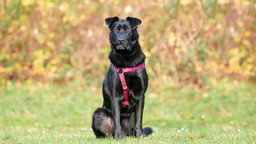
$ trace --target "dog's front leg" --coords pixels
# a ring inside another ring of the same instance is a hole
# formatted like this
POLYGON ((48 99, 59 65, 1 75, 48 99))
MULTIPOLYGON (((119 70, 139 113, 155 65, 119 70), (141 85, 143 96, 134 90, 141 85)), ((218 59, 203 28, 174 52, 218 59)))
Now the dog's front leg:
POLYGON ((120 109, 119 100, 117 98, 113 97, 111 101, 112 105, 112 109, 114 122, 114 138, 116 139, 121 138, 121 132, 120 117, 120 109))
POLYGON ((143 137, 142 124, 143 111, 144 107, 144 98, 143 98, 139 100, 138 100, 136 104, 136 113, 135 111, 136 115, 136 119, 135 132, 137 138, 143 137))

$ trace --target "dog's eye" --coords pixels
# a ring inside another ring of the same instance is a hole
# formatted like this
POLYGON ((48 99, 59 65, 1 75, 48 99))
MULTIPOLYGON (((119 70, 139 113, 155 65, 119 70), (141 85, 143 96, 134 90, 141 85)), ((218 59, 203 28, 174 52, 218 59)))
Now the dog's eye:
POLYGON ((131 30, 128 28, 125 29, 126 33, 129 33, 131 30))
POLYGON ((115 29, 113 30, 117 33, 119 33, 119 29, 115 29))

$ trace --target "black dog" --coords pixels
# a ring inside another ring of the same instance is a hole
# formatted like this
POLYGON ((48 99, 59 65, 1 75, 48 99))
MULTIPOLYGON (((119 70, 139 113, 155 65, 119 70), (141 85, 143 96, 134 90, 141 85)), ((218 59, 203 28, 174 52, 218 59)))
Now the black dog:
POLYGON ((110 36, 111 50, 109 56, 111 63, 110 67, 105 77, 103 84, 103 96, 104 100, 102 108, 98 108, 94 113, 92 119, 92 128, 97 138, 101 137, 105 137, 112 136, 115 138, 120 138, 126 136, 132 136, 141 137, 149 135, 153 132, 151 128, 147 127, 142 130, 142 122, 144 103, 144 95, 147 89, 148 83, 148 78, 146 70, 144 66, 145 56, 142 51, 138 41, 139 37, 137 30, 137 26, 141 24, 141 20, 136 18, 130 17, 125 18, 127 19, 120 19, 117 17, 110 17, 105 19, 106 23, 110 29, 110 36))

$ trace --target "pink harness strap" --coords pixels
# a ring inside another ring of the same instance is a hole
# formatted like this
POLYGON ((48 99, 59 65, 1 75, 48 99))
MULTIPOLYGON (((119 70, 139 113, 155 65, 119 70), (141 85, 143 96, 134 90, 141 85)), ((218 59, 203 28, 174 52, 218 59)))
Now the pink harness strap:
POLYGON ((118 74, 122 85, 124 97, 124 102, 123 100, 122 104, 128 106, 130 105, 128 98, 129 96, 128 89, 126 81, 124 74, 124 73, 134 71, 145 67, 145 64, 143 63, 139 65, 134 67, 128 68, 119 68, 113 65, 114 67, 114 68, 118 74))

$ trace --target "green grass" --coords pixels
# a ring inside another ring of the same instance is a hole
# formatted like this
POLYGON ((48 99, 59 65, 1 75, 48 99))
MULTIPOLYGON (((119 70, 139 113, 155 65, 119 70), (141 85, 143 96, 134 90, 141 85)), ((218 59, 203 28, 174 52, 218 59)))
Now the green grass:
POLYGON ((104 139, 96 139, 91 129, 91 116, 94 110, 102 105, 101 91, 101 87, 96 84, 89 84, 73 83, 67 86, 59 86, 47 84, 33 83, 9 83, 0 89, 0 143, 6 144, 11 143, 33 143, 40 144, 48 143, 52 144, 89 143, 146 143, 164 144, 169 143, 202 143, 206 144, 211 143, 249 143, 253 144, 256 143, 256 85, 244 82, 222 82, 199 90, 191 86, 185 86, 181 88, 174 88, 167 85, 168 84, 149 89, 146 95, 146 100, 143 123, 146 126, 150 126, 154 129, 154 134, 148 137, 142 139, 130 138, 125 138, 117 141, 110 138, 104 139))

